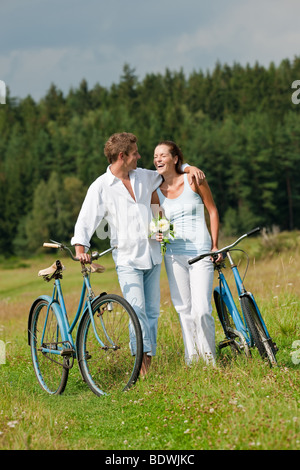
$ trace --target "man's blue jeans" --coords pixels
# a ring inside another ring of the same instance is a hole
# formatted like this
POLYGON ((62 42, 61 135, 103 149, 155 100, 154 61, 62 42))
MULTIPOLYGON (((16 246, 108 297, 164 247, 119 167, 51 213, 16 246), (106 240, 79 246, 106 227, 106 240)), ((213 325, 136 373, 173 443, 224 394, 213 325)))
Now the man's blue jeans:
MULTIPOLYGON (((124 297, 134 309, 140 321, 142 331, 144 352, 152 356, 156 355, 157 339, 157 330, 160 307, 160 278, 161 264, 157 264, 150 269, 142 270, 131 267, 117 266, 117 272, 120 286, 124 297)), ((130 347, 134 348, 134 342, 132 342, 130 347)), ((135 354, 134 349, 131 353, 135 354)))

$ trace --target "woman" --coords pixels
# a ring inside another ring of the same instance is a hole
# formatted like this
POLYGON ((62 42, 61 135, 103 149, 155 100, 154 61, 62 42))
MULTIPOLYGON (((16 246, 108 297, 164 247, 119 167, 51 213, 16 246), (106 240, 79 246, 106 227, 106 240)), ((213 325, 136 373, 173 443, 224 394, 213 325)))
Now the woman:
MULTIPOLYGON (((183 156, 181 151, 175 143, 170 141, 163 141, 158 144, 154 153, 154 164, 157 171, 164 179, 161 185, 152 195, 152 203, 157 210, 162 211, 167 219, 175 225, 175 237, 167 246, 165 257, 165 264, 170 288, 171 298, 180 320, 185 350, 185 360, 187 364, 201 357, 208 363, 215 364, 215 329, 211 301, 214 271, 212 260, 208 257, 192 265, 188 265, 188 260, 200 254, 205 252, 218 250, 219 216, 209 187, 205 179, 200 185, 195 182, 190 184, 182 170, 183 156), (210 222, 210 234, 206 225, 204 205, 208 211, 210 222)), ((156 237, 157 241, 162 241, 162 235, 158 233, 156 237)), ((217 261, 221 259, 220 255, 217 261)))

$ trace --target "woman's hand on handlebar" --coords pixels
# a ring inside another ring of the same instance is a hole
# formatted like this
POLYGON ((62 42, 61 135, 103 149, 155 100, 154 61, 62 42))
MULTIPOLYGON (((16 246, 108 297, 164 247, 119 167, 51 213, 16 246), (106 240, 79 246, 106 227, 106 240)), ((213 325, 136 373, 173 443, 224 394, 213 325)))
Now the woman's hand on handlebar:
MULTIPOLYGON (((211 255, 211 260, 215 262, 216 263, 218 263, 222 261, 223 260, 223 256, 222 253, 218 253, 216 254, 212 256, 211 255)), ((218 248, 213 246, 211 251, 218 251, 218 248)))

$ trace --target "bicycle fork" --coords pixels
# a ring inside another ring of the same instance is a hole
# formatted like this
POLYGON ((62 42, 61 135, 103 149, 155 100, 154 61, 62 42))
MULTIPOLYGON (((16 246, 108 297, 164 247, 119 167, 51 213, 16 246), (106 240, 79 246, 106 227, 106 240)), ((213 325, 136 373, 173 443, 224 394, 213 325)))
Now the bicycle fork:
MULTIPOLYGON (((102 330, 107 341, 109 345, 105 344, 101 339, 98 334, 97 329, 95 322, 95 316, 93 313, 93 308, 92 306, 93 302, 96 298, 92 290, 90 285, 89 276, 87 272, 85 272, 84 275, 85 284, 87 292, 87 299, 84 311, 87 307, 90 319, 96 339, 103 350, 114 349, 119 349, 110 338, 106 330, 105 325, 102 319, 103 312, 99 312, 98 316, 100 320, 102 330)), ((108 302, 105 310, 109 312, 113 310, 112 302, 108 302)), ((99 297, 107 294, 104 291, 99 297)))
MULTIPOLYGON (((242 311, 242 318, 232 296, 231 292, 225 277, 220 269, 218 269, 219 286, 214 289, 219 293, 220 297, 226 305, 235 325, 236 329, 234 332, 239 337, 245 348, 250 346, 249 336, 244 316, 242 311)), ((244 286, 236 265, 235 265, 229 252, 226 252, 233 273, 236 285, 239 298, 244 295, 248 295, 244 286)), ((223 308, 222 301, 221 303, 221 309, 223 308)))

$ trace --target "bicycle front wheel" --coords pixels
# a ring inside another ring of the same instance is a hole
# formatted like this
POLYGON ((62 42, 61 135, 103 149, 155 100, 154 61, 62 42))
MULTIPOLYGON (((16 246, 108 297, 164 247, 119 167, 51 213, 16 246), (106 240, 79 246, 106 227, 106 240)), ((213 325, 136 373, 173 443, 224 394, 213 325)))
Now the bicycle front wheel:
POLYGON ((261 357, 268 360, 271 366, 277 365, 277 361, 276 359, 275 352, 271 338, 268 338, 255 305, 252 300, 249 296, 241 296, 241 305, 244 315, 245 321, 253 341, 261 357))
POLYGON ((35 306, 32 315, 30 330, 31 342, 30 340, 31 353, 34 370, 39 384, 43 390, 52 395, 61 394, 65 389, 68 378, 69 369, 65 367, 66 363, 66 359, 60 354, 62 347, 62 338, 55 311, 49 304, 47 300, 40 300, 35 306), (45 352, 47 350, 50 352, 45 352))
POLYGON ((126 390, 135 383, 138 377, 141 365, 143 353, 143 344, 140 323, 134 310, 126 300, 117 295, 103 295, 94 301, 92 307, 92 318, 87 308, 80 324, 78 334, 77 347, 79 366, 83 378, 93 392, 99 396, 115 390, 126 390))

